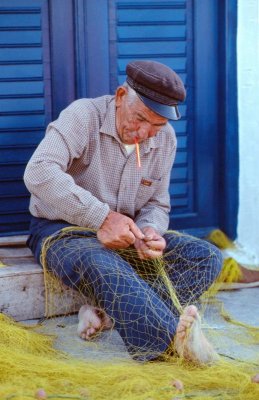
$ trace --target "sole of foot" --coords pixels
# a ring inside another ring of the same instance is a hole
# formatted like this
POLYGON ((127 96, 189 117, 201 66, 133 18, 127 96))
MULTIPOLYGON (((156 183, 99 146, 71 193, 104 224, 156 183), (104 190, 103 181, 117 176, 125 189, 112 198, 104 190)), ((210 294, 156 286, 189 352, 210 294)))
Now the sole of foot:
POLYGON ((176 351, 180 357, 184 359, 200 365, 205 364, 213 364, 219 360, 219 356, 208 341, 204 335, 201 328, 201 319, 197 309, 195 305, 190 305, 184 309, 183 313, 180 318, 177 329, 174 343, 176 351))
POLYGON ((113 325, 111 319, 107 315, 104 310, 94 306, 87 304, 80 307, 78 317, 79 321, 77 329, 77 332, 80 337, 85 340, 90 340, 101 331, 111 329, 113 325))

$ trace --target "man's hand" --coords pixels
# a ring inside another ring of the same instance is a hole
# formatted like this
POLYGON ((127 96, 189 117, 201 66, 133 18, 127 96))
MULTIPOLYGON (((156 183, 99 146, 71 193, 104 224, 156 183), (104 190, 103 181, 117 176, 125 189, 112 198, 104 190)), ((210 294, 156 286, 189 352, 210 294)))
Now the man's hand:
POLYGON ((102 244, 106 247, 113 249, 119 249, 126 248, 135 243, 136 240, 140 240, 144 239, 144 235, 134 222, 132 219, 117 212, 110 211, 107 217, 100 228, 97 232, 97 237, 102 244))
POLYGON ((134 243, 134 245, 138 253, 140 259, 154 259, 159 257, 163 255, 163 250, 164 250, 166 246, 166 242, 164 238, 157 233, 154 228, 150 227, 147 227, 142 230, 145 235, 144 239, 136 239, 134 243))

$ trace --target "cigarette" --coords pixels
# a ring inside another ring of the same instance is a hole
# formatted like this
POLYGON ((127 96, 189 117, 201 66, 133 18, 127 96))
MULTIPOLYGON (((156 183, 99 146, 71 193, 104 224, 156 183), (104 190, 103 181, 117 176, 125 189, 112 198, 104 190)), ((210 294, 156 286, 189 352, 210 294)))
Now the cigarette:
POLYGON ((140 155, 139 146, 138 139, 136 138, 135 137, 136 152, 137 161, 137 165, 140 169, 141 167, 140 155))

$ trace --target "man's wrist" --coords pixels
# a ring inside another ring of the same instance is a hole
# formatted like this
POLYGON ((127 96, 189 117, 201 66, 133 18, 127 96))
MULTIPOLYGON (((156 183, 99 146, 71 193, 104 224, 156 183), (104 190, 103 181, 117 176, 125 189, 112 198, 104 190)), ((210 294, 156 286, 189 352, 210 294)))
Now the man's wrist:
POLYGON ((101 229, 104 224, 107 220, 111 212, 111 211, 109 208, 105 214, 104 214, 102 219, 100 224, 100 221, 97 228, 97 231, 101 229))

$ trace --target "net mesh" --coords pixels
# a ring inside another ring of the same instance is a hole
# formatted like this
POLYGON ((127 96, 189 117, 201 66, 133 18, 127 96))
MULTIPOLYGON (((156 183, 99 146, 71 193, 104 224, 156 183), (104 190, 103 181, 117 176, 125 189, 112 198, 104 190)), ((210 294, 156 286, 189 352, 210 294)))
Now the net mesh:
MULTIPOLYGON (((132 358, 103 361, 78 359, 53 349, 53 337, 40 334, 33 329, 14 323, 11 319, 0 314, 1 354, 0 395, 2 399, 53 398, 82 399, 168 400, 184 398, 197 399, 243 399, 254 400, 259 398, 259 386, 250 379, 257 374, 259 367, 258 353, 254 353, 250 359, 243 361, 222 355, 220 359, 211 365, 198 365, 183 358, 176 354, 172 338, 179 316, 187 305, 196 304, 202 317, 207 312, 219 315, 235 328, 226 332, 238 344, 250 345, 259 344, 259 329, 237 321, 229 315, 215 296, 219 285, 210 286, 217 272, 204 266, 215 264, 218 253, 201 241, 197 253, 197 240, 185 235, 186 241, 179 240, 183 235, 175 233, 174 246, 163 258, 150 261, 139 259, 133 248, 113 252, 113 257, 106 258, 110 250, 100 251, 100 245, 89 231, 74 228, 64 229, 46 240, 43 247, 42 256, 46 289, 46 317, 77 311, 80 305, 87 303, 104 310, 109 316, 113 325, 119 332, 132 358), (83 250, 85 240, 92 250, 86 254, 83 250), (190 258, 185 258, 186 246, 191 258, 196 261, 190 264, 190 258), (70 258, 74 260, 72 271, 68 267, 70 258), (92 265, 86 271, 86 265, 92 265), (61 277, 65 285, 61 284, 61 277)), ((221 343, 226 340, 226 334, 204 325, 209 340, 215 338, 221 343)), ((99 346, 95 336, 86 346, 94 343, 99 346)))

